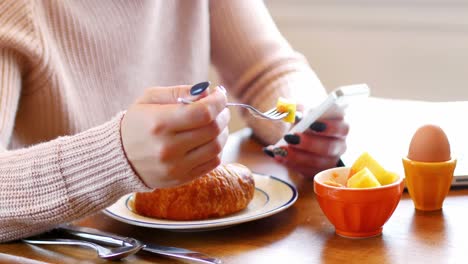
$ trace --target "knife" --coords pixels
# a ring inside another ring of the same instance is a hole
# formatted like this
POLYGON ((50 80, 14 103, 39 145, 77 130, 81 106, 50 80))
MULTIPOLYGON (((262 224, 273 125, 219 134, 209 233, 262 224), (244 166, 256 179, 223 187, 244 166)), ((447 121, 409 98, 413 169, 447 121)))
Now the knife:
POLYGON ((87 227, 83 227, 71 225, 61 225, 55 230, 57 231, 66 233, 89 241, 98 242, 111 246, 127 246, 135 244, 135 242, 144 244, 141 250, 164 256, 168 257, 192 262, 192 263, 215 264, 220 264, 223 262, 219 259, 208 256, 202 253, 180 248, 164 246, 153 244, 143 242, 133 238, 120 236, 115 234, 110 233, 87 227))

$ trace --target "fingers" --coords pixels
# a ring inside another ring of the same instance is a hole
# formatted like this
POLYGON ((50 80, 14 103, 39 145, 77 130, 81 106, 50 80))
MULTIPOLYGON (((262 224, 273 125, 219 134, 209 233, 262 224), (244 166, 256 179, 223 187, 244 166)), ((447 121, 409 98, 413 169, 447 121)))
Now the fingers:
POLYGON ((216 117, 215 121, 201 128, 184 131, 177 133, 173 143, 175 147, 180 148, 184 148, 191 149, 207 143, 213 140, 227 128, 231 117, 230 111, 227 107, 216 117))
POLYGON ((221 153, 227 141, 229 133, 226 127, 222 132, 216 139, 189 151, 186 158, 189 164, 197 164, 204 163, 216 157, 220 153, 221 153))
POLYGON ((186 98, 190 98, 190 88, 193 86, 185 85, 178 85, 180 86, 156 87, 147 88, 144 92, 143 96, 138 99, 136 103, 141 104, 176 104, 179 97, 186 98))
MULTIPOLYGON (((208 173, 217 167, 221 164, 221 158, 217 156, 216 155, 213 159, 209 160, 205 163, 199 164, 192 168, 187 170, 187 173, 185 173, 179 176, 176 183, 171 185, 179 185, 179 184, 188 182, 193 180, 197 177, 199 177, 208 173)), ((169 179, 170 178, 174 178, 172 176, 176 174, 168 174, 169 179)))
POLYGON ((339 156, 345 152, 346 148, 346 144, 345 139, 320 136, 316 135, 302 134, 300 137, 300 142, 294 145, 290 144, 291 147, 315 154, 330 157, 334 157, 339 156))
POLYGON ((192 86, 182 85, 181 86, 150 88, 145 93, 136 103, 130 106, 121 122, 121 137, 124 150, 129 161, 136 172, 149 187, 161 187, 181 184, 210 171, 220 164, 220 155, 228 137, 228 125, 230 118, 230 112, 226 107, 227 99, 224 91, 218 88, 210 91, 205 90, 198 93, 192 104, 182 104, 177 101, 179 97, 191 99, 190 94, 192 86))
POLYGON ((192 104, 186 105, 181 105, 181 109, 174 118, 180 122, 184 120, 190 120, 190 125, 186 126, 185 124, 174 129, 177 131, 182 131, 206 125, 214 121, 219 114, 226 108, 227 98, 225 94, 217 87, 212 93, 207 96, 196 101, 192 104))
POLYGON ((345 138, 349 131, 349 125, 341 119, 342 120, 322 120, 314 123, 309 130, 303 133, 293 134, 288 134, 283 138, 293 147, 308 152, 331 157, 338 156, 344 153, 346 147, 345 138))
POLYGON ((225 94, 218 89, 205 97, 200 99, 192 104, 179 104, 181 103, 173 104, 144 104, 147 108, 152 110, 154 118, 154 131, 157 132, 163 131, 176 133, 200 128, 209 124, 215 121, 217 117, 226 107, 227 100, 225 94))
POLYGON ((188 174, 188 178, 191 180, 196 177, 201 176, 211 171, 221 164, 221 160, 219 157, 215 157, 215 158, 197 166, 192 169, 188 174))
POLYGON ((186 168, 182 169, 180 165, 177 169, 167 171, 162 173, 162 175, 157 183, 152 185, 147 185, 153 188, 158 188, 171 187, 179 185, 184 184, 193 180, 197 177, 201 176, 211 171, 221 164, 221 159, 218 157, 216 157, 204 163, 196 165, 195 167, 190 169, 186 168), (160 180, 163 179, 163 181, 160 180))
POLYGON ((297 167, 304 166, 315 168, 328 168, 335 167, 339 158, 336 156, 325 156, 317 154, 304 151, 303 150, 291 147, 287 147, 286 152, 287 150, 287 156, 283 157, 279 156, 279 158, 283 163, 293 167, 297 167))
POLYGON ((280 156, 275 156, 275 160, 296 171, 306 176, 313 176, 320 171, 330 168, 336 167, 337 162, 339 159, 339 157, 331 157, 323 156, 311 153, 298 149, 289 146, 284 148, 284 152, 288 154, 284 157, 280 156))
POLYGON ((279 162, 294 170, 299 172, 307 176, 312 176, 321 170, 336 167, 339 158, 346 150, 346 137, 349 131, 349 125, 342 119, 328 119, 315 122, 305 133, 289 134, 284 137, 288 145, 284 147, 272 149, 271 146, 264 149, 265 153, 273 157, 279 162))
POLYGON ((349 124, 347 123, 342 119, 321 119, 323 120, 319 120, 311 125, 310 129, 307 130, 303 133, 308 134, 316 134, 318 133, 323 136, 342 138, 346 137, 348 135, 349 131, 349 124))
MULTIPOLYGON (((221 143, 221 147, 223 147, 228 136, 228 125, 230 117, 230 111, 226 108, 217 118, 215 122, 213 122, 206 126, 200 128, 178 133, 170 133, 164 137, 164 142, 161 146, 160 151, 167 160, 175 159, 179 157, 183 156, 197 148, 217 140, 221 143), (223 137, 223 140, 219 140, 219 137, 223 137)), ((220 150, 214 149, 216 155, 220 150)), ((208 159, 204 159, 205 162, 208 159)), ((195 162, 199 161, 194 160, 195 162)))

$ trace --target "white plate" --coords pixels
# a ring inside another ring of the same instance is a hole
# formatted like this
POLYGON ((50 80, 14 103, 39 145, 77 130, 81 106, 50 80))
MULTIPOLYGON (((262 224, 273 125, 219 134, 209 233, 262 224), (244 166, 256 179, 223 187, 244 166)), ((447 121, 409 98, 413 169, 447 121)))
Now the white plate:
POLYGON ((237 213, 224 217, 198 221, 174 221, 151 218, 139 215, 133 212, 129 204, 132 194, 125 195, 114 204, 102 211, 109 216, 119 221, 127 223, 132 225, 176 231, 201 231, 222 228, 266 217, 277 213, 284 210, 294 204, 298 196, 297 190, 290 184, 278 178, 254 173, 254 177, 256 188, 253 199, 249 204, 247 208, 237 213))

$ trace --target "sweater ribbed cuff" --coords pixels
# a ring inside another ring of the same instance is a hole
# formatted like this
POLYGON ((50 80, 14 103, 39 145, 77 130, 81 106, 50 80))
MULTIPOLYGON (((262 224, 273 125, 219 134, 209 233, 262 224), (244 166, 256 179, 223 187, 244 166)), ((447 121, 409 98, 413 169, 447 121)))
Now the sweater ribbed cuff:
POLYGON ((61 137, 55 140, 22 149, 0 153, 0 241, 7 241, 43 232, 57 224, 73 221, 96 212, 109 206, 122 196, 130 192, 150 190, 133 171, 125 155, 121 141, 120 132, 120 124, 123 112, 110 121, 102 125, 72 136, 61 137))
POLYGON ((123 195, 135 191, 148 191, 149 189, 134 172, 126 157, 121 140, 120 125, 124 112, 120 114, 107 123, 81 133, 70 138, 66 137, 59 140, 59 162, 62 174, 68 191, 69 201, 72 208, 72 213, 76 215, 83 215, 87 213, 100 210, 110 205, 123 195))

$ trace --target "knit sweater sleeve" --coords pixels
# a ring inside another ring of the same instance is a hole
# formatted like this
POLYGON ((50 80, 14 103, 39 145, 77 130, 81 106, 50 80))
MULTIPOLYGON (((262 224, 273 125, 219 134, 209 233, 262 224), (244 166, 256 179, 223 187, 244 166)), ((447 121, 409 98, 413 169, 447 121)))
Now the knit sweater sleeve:
POLYGON ((57 224, 71 221, 96 212, 110 205, 123 195, 130 192, 149 190, 134 172, 127 160, 121 143, 120 132, 120 123, 123 113, 119 114, 108 122, 73 136, 61 137, 54 140, 22 149, 11 151, 6 150, 13 128, 15 115, 20 95, 21 85, 21 69, 18 56, 13 51, 0 50, 0 130, 1 146, 3 150, 0 154, 0 242, 12 240, 42 232, 57 224))
MULTIPOLYGON (((267 110, 276 105, 276 101, 280 96, 292 99, 308 108, 315 106, 326 96, 325 90, 304 56, 293 50, 278 30, 263 2, 260 0, 210 1, 211 49, 212 61, 222 80, 230 92, 241 101, 252 104, 263 110, 267 110)), ((288 129, 289 125, 283 122, 273 122, 256 119, 244 113, 247 123, 253 130, 255 134, 267 144, 271 144, 277 141, 288 129)))

